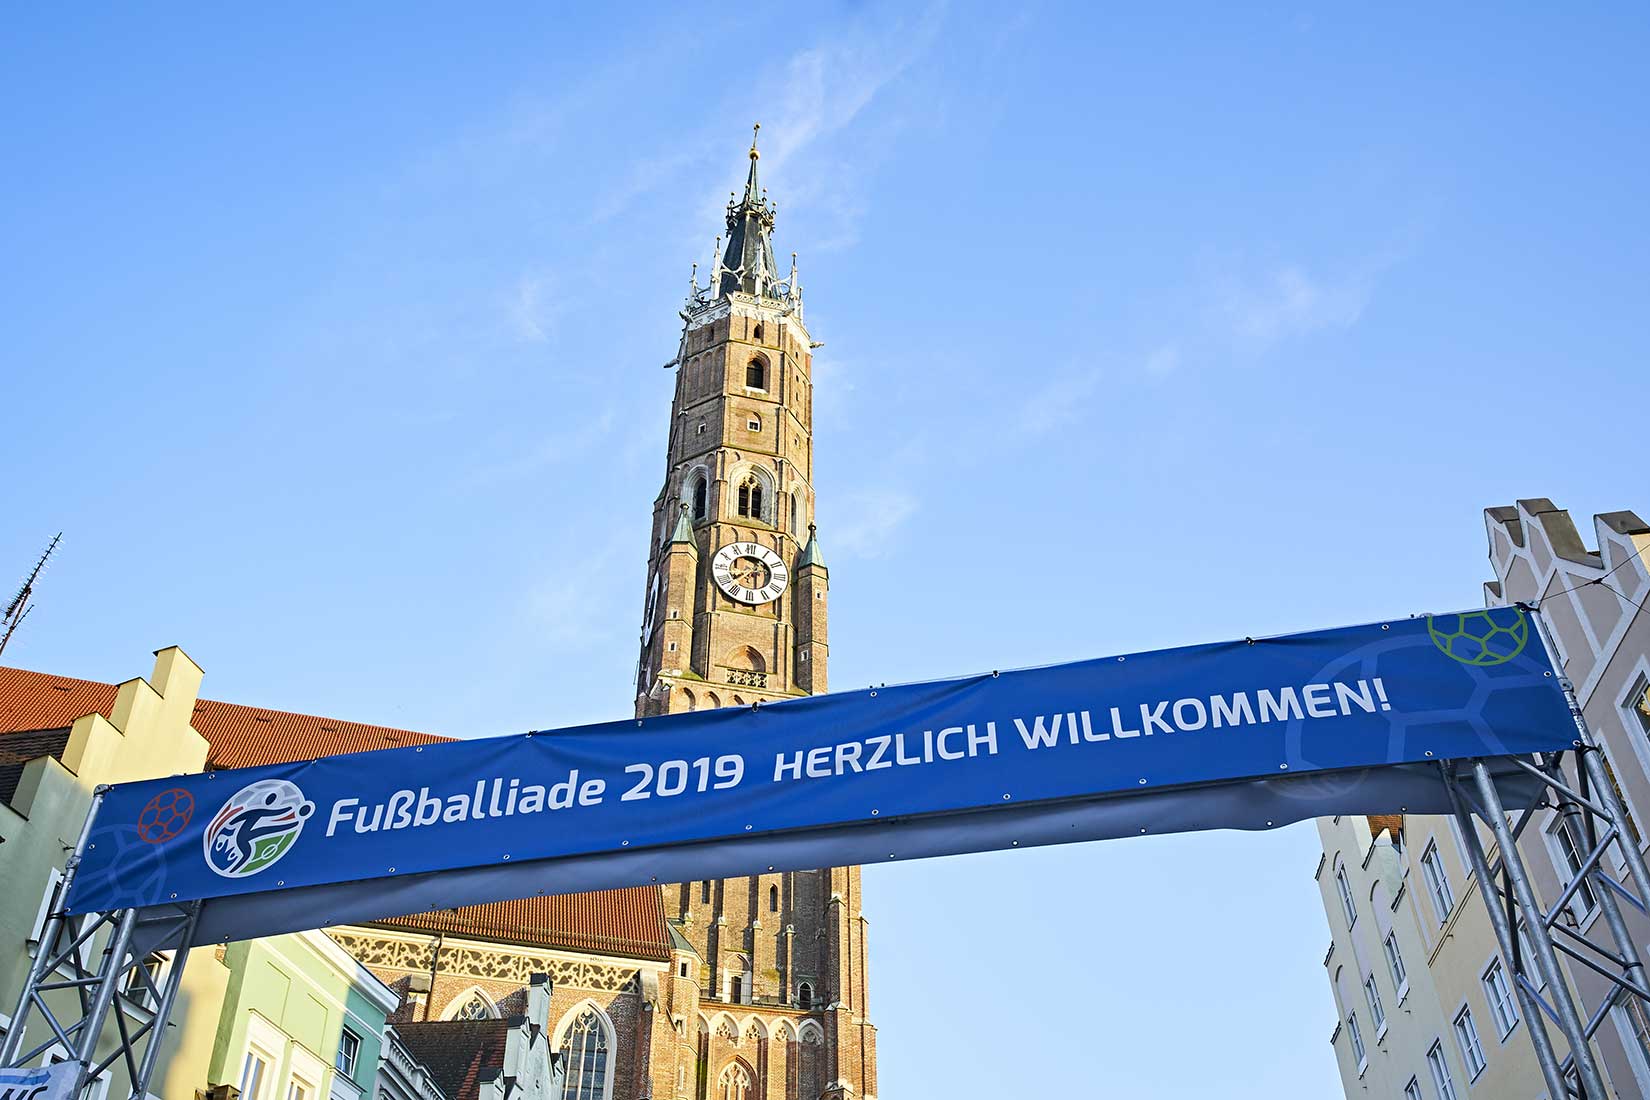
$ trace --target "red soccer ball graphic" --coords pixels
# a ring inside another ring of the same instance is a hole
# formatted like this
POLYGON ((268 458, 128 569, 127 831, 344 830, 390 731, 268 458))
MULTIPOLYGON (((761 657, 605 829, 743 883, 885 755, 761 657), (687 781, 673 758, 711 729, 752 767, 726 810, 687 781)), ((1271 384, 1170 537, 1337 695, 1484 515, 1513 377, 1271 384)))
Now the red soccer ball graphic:
POLYGON ((160 792, 145 805, 138 817, 137 830, 141 839, 150 844, 160 844, 178 835, 190 822, 194 807, 194 799, 188 791, 180 788, 172 788, 160 792))

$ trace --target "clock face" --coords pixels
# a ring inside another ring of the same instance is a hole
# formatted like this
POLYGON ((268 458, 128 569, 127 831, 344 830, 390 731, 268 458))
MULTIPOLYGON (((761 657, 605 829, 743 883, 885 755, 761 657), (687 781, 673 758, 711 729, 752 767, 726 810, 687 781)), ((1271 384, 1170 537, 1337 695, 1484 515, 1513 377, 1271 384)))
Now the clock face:
POLYGON ((783 593, 788 583, 788 570, 779 555, 767 547, 751 542, 739 542, 722 547, 712 559, 712 574, 719 588, 731 599, 749 605, 758 605, 770 602, 783 593))

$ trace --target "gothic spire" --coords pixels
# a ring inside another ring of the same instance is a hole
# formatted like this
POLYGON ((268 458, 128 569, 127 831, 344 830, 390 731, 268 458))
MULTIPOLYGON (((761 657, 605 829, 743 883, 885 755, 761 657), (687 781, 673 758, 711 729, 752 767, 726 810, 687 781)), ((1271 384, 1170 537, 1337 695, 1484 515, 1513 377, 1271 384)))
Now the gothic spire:
POLYGON ((758 122, 753 128, 753 140, 749 152, 750 166, 743 196, 736 201, 730 201, 727 212, 728 241, 722 259, 720 279, 713 284, 721 295, 736 291, 762 296, 779 279, 771 244, 771 234, 775 212, 759 183, 758 168, 759 154, 756 138, 761 126, 758 122))

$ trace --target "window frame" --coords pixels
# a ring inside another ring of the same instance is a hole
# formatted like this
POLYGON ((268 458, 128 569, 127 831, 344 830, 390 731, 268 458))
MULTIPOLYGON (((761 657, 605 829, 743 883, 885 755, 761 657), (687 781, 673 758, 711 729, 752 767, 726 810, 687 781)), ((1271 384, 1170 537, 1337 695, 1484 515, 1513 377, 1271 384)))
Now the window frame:
POLYGON ((1355 1060, 1358 1074, 1361 1078, 1368 1065, 1367 1049, 1363 1040, 1360 1028, 1356 1019, 1356 1012, 1348 1012, 1346 1019, 1349 1041, 1355 1060))
POLYGON ((1456 1100, 1456 1093, 1447 1062, 1447 1056, 1440 1036, 1427 1050, 1425 1057, 1434 1081, 1435 1088, 1439 1095, 1439 1100, 1456 1100))
POLYGON ((355 1070, 359 1061, 362 1037, 350 1028, 346 1026, 341 1028, 338 1045, 334 1060, 334 1069, 353 1080, 355 1070))
POLYGON ((1354 898, 1346 872, 1345 864, 1342 862, 1337 864, 1334 874, 1337 890, 1342 904, 1343 914, 1347 921, 1347 925, 1349 929, 1356 925, 1357 912, 1354 898))
MULTIPOLYGON (((1568 889, 1577 876, 1583 862, 1580 845, 1570 828, 1569 822, 1563 814, 1554 812, 1542 830, 1554 869, 1560 880, 1560 891, 1568 889)), ((1599 907, 1597 892, 1590 882, 1584 881, 1572 894, 1566 906, 1580 929, 1587 928, 1598 915, 1599 907)))
POLYGON ((1468 1084, 1472 1084, 1487 1068, 1487 1061, 1471 1010, 1469 1005, 1463 1004, 1453 1018, 1452 1028, 1462 1055, 1464 1064, 1468 1071, 1468 1084))
POLYGON ((1400 1006, 1407 995, 1409 988, 1407 969, 1404 965, 1394 929, 1390 929, 1382 944, 1390 975, 1394 982, 1397 1002, 1400 1006))
POLYGON ((1377 1042, 1387 1030, 1387 1017, 1384 1006, 1379 993, 1376 973, 1372 970, 1366 977, 1363 983, 1365 998, 1371 1013, 1371 1018, 1375 1025, 1377 1042))
POLYGON ((1420 860, 1424 880, 1440 926, 1447 924, 1455 905, 1453 890, 1449 882, 1447 870, 1442 863, 1441 853, 1435 837, 1430 837, 1420 860))
POLYGON ((1520 1020, 1519 1007, 1503 960, 1497 955, 1485 966, 1480 975, 1480 982, 1485 992, 1492 1019, 1496 1027, 1499 1040, 1504 1043, 1516 1028, 1520 1020))

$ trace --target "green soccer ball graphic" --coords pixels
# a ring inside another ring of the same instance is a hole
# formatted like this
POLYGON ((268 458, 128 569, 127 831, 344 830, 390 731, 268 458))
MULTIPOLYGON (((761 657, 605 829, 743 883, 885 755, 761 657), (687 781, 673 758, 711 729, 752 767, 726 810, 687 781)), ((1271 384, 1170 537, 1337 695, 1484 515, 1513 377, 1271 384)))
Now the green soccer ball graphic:
POLYGON ((1447 655, 1464 664, 1480 667, 1499 665, 1511 660, 1520 654, 1528 643, 1530 626, 1527 617, 1521 609, 1503 607, 1463 613, 1428 617, 1428 630, 1434 644, 1447 655))

